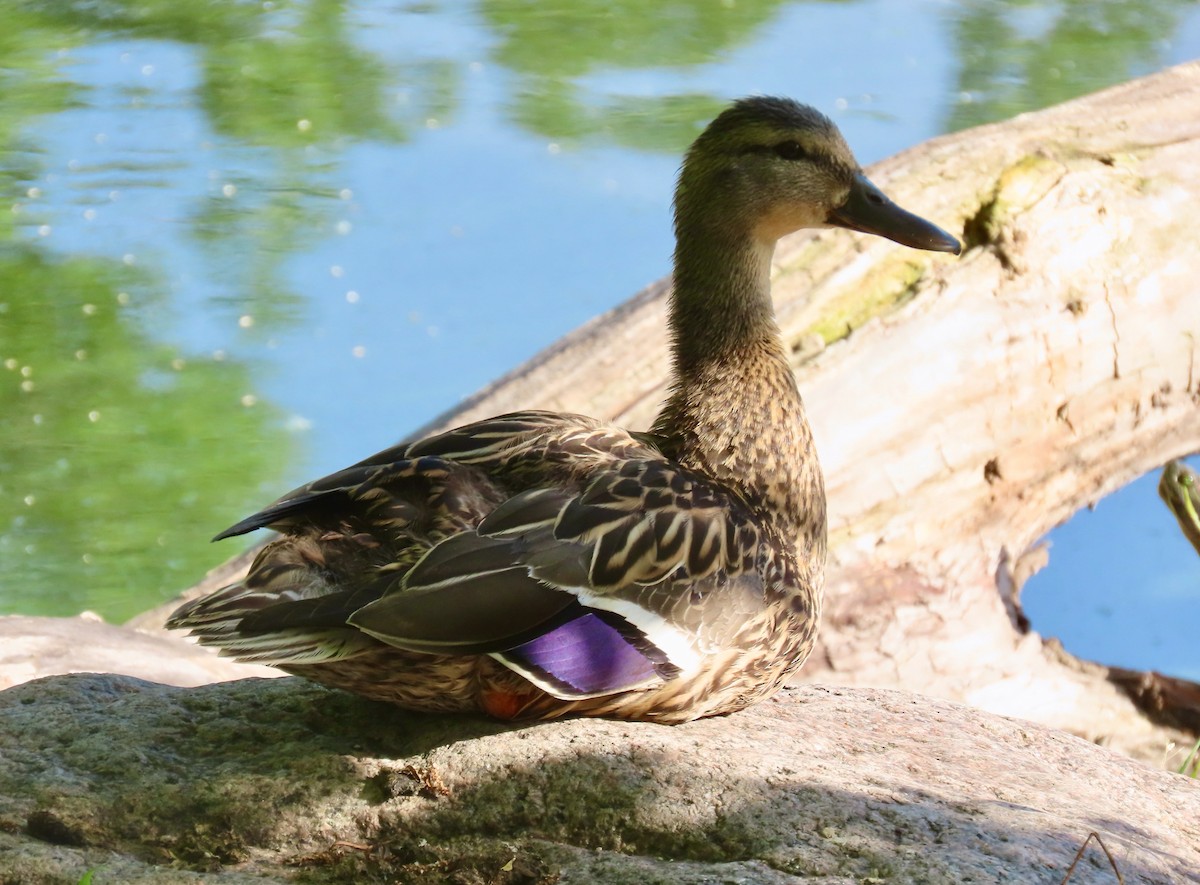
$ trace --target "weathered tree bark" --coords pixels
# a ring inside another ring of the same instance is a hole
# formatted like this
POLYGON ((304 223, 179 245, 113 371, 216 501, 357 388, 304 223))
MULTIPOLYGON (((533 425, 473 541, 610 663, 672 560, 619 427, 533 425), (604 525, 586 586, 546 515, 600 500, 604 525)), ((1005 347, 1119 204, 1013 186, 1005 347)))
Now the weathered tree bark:
MULTIPOLYGON (((1081 666, 1024 627, 1018 595, 1024 555, 1039 537, 1077 510, 1166 460, 1200 448, 1200 371, 1195 364, 1200 325, 1200 225, 1200 64, 1190 64, 1054 108, 934 140, 877 165, 869 174, 901 204, 963 235, 967 252, 958 260, 840 231, 803 232, 778 248, 775 294, 779 318, 810 413, 827 479, 831 525, 831 553, 822 644, 804 672, 805 680, 915 690, 1064 728, 1143 755, 1161 754, 1164 735, 1144 720, 1102 667, 1081 666)), ((539 407, 605 415, 633 428, 647 427, 663 396, 667 368, 663 281, 584 327, 438 421, 440 427, 519 408, 539 407)))

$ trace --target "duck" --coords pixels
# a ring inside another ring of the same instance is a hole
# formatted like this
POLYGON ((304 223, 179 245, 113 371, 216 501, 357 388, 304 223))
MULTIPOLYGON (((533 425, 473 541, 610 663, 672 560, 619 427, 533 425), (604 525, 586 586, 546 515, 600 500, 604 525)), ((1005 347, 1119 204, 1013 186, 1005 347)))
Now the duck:
POLYGON ((534 410, 509 413, 397 445, 293 491, 217 535, 216 541, 268 527, 278 533, 256 556, 244 579, 176 609, 167 624, 237 660, 267 664, 320 683, 417 712, 486 714, 507 721, 587 715, 670 724, 734 712, 772 695, 799 669, 813 648, 820 618, 827 541, 825 488, 812 433, 773 309, 769 274, 776 241, 797 229, 839 227, 887 238, 906 247, 959 255, 958 239, 893 202, 866 177, 833 121, 816 109, 787 98, 757 96, 734 101, 705 128, 684 155, 674 199, 674 275, 667 310, 672 376, 664 405, 649 431, 630 431, 596 418, 534 410))

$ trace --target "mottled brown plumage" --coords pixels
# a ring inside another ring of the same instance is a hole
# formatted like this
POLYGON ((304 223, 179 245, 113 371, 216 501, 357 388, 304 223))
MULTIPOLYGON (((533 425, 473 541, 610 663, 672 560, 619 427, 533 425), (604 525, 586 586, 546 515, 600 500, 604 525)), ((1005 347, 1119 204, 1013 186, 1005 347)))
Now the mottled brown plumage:
POLYGON ((820 113, 785 99, 755 98, 738 101, 707 128, 686 155, 676 196, 675 284, 668 313, 675 373, 669 398, 650 433, 635 434, 585 416, 523 411, 398 446, 298 490, 225 532, 221 538, 269 525, 283 534, 261 552, 245 580, 178 610, 170 622, 238 659, 265 662, 330 685, 417 710, 485 711, 501 718, 544 718, 580 714, 674 722, 737 710, 773 692, 807 658, 819 621, 826 539, 825 491, 808 424, 773 314, 769 282, 770 259, 777 237, 801 227, 836 225, 876 233, 917 248, 958 252, 954 238, 888 202, 863 176, 837 129, 820 113))

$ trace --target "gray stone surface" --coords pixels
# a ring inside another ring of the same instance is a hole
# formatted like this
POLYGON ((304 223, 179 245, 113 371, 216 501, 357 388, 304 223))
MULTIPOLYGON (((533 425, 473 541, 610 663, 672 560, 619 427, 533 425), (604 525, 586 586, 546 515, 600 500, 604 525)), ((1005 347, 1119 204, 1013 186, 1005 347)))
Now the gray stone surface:
MULTIPOLYGON (((589 720, 515 726, 475 718, 414 715, 294 679, 248 680, 183 689, 116 676, 75 675, 46 678, 0 692, 0 883, 75 883, 91 867, 95 885, 117 882, 496 883, 646 883, 1059 882, 1090 831, 1100 833, 1128 883, 1200 883, 1200 789, 1194 781, 1143 766, 1076 738, 953 704, 893 692, 803 687, 734 716, 675 727, 589 720)), ((1076 884, 1116 881, 1102 853, 1092 846, 1071 877, 1076 884)))

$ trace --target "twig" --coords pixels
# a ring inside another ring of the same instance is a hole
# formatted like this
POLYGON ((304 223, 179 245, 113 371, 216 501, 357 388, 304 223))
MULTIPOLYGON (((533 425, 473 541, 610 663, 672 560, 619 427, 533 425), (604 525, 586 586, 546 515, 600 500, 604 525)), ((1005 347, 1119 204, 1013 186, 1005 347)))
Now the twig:
POLYGON ((1098 833, 1093 830, 1087 837, 1077 851, 1065 875, 1061 881, 1060 885, 1065 885, 1070 879, 1078 862, 1082 857, 1089 843, 1093 838, 1103 851, 1109 862, 1112 869, 1115 874, 1120 885, 1124 885, 1124 879, 1114 859, 1098 833))

